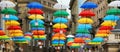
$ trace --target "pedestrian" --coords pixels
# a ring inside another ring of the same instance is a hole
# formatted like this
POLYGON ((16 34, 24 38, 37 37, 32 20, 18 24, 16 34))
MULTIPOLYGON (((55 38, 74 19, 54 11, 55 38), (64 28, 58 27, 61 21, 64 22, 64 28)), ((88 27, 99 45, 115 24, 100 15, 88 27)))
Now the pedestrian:
POLYGON ((1 45, 2 52, 5 52, 5 43, 2 42, 1 45))

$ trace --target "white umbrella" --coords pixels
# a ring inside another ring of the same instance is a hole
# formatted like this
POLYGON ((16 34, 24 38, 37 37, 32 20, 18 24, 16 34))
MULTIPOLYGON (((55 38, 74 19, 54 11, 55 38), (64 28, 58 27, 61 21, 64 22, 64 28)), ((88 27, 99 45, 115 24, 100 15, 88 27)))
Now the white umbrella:
POLYGON ((108 4, 108 6, 113 7, 120 7, 120 1, 112 1, 112 2, 108 4))
POLYGON ((5 7, 15 7, 16 5, 11 1, 1 1, 0 3, 0 7, 4 8, 5 7))
POLYGON ((65 36, 68 38, 74 38, 76 36, 70 35, 65 36))
POLYGON ((61 4, 62 3, 56 3, 53 7, 57 9, 65 9, 69 8, 69 6, 61 4))

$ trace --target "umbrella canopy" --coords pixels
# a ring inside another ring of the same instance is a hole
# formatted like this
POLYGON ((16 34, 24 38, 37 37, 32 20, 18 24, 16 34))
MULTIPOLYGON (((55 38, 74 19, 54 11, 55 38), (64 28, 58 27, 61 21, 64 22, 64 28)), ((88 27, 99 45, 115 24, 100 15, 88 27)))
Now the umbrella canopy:
POLYGON ((21 24, 17 21, 13 20, 5 22, 6 25, 11 25, 9 26, 14 25, 16 25, 14 26, 19 25, 21 24))
POLYGON ((120 7, 120 1, 112 1, 112 2, 108 4, 108 6, 113 7, 120 7))
POLYGON ((86 29, 78 29, 77 28, 76 33, 91 33, 86 29))
POLYGON ((5 34, 1 29, 0 31, 0 36, 6 35, 5 34))
POLYGON ((77 27, 77 29, 91 29, 92 28, 91 24, 79 24, 77 27))
POLYGON ((7 7, 15 7, 16 6, 13 2, 9 1, 1 1, 0 3, 0 7, 4 8, 7 7))
POLYGON ((2 18, 5 20, 18 20, 18 17, 14 15, 8 15, 2 18))
POLYGON ((99 30, 113 30, 113 27, 109 26, 103 26, 99 27, 99 30))
POLYGON ((43 5, 38 2, 31 2, 26 6, 31 9, 32 8, 39 8, 39 9, 43 8, 43 5))
POLYGON ((31 30, 45 30, 45 28, 31 28, 31 30))
POLYGON ((57 9, 65 9, 69 8, 69 6, 61 4, 62 3, 56 3, 53 7, 57 9))
POLYGON ((108 15, 106 16, 102 19, 106 21, 107 20, 116 21, 120 19, 119 16, 112 15, 108 15))
POLYGON ((91 41, 94 42, 103 42, 105 40, 101 37, 96 37, 91 41))
POLYGON ((6 29, 11 30, 21 30, 21 27, 19 26, 10 26, 6 29))
POLYGON ((60 31, 67 32, 67 30, 65 29, 55 28, 57 29, 53 29, 53 32, 59 33, 60 31))
POLYGON ((54 37, 66 37, 66 35, 64 34, 57 33, 52 36, 54 37))
POLYGON ((89 34, 76 34, 75 37, 84 38, 91 38, 91 35, 89 34))
POLYGON ((26 32, 25 34, 27 37, 27 35, 31 36, 33 34, 30 32, 26 32))
POLYGON ((89 18, 82 18, 78 20, 78 23, 85 24, 92 24, 93 22, 93 20, 89 18))
POLYGON ((112 8, 108 10, 107 10, 106 14, 109 15, 113 15, 120 14, 120 9, 116 8, 112 8))
POLYGON ((44 12, 42 10, 38 9, 31 9, 27 12, 30 14, 43 14, 44 12))
POLYGON ((72 35, 68 35, 65 37, 70 38, 74 38, 76 36, 72 35))
POLYGON ((116 22, 110 21, 105 21, 100 25, 103 26, 115 26, 116 24, 116 22))
POLYGON ((2 35, 4 36, 0 36, 0 40, 11 40, 9 39, 11 38, 6 35, 2 35))
POLYGON ((75 38, 74 41, 76 43, 85 43, 85 41, 81 38, 75 38))
POLYGON ((33 35, 44 35, 45 33, 45 31, 41 30, 34 30, 32 31, 33 35))
MULTIPOLYGON (((10 35, 12 33, 23 33, 23 31, 21 30, 9 30, 10 35)), ((20 27, 19 26, 19 28, 20 28, 20 27)))
POLYGON ((36 24, 36 26, 40 24, 44 24, 44 21, 40 20, 33 20, 29 22, 31 23, 29 24, 36 24))
POLYGON ((94 36, 99 37, 108 37, 110 35, 108 34, 97 34, 94 36))
POLYGON ((53 24, 53 28, 67 28, 67 25, 62 23, 58 23, 54 25, 53 24))
POLYGON ((34 28, 40 28, 38 27, 43 28, 44 28, 44 25, 42 24, 37 24, 39 25, 33 24, 31 24, 31 27, 34 28))
POLYGON ((80 7, 82 8, 89 9, 98 7, 98 5, 96 3, 92 2, 86 2, 80 7))
POLYGON ((88 45, 100 45, 102 43, 100 42, 89 42, 88 45))
POLYGON ((80 44, 78 43, 72 43, 70 46, 70 48, 80 48, 80 44))
POLYGON ((31 19, 43 19, 45 18, 41 15, 35 14, 30 15, 28 18, 31 19))
POLYGON ((68 16, 69 15, 68 12, 67 12, 64 10, 59 10, 57 11, 52 15, 60 17, 63 16, 68 16))
POLYGON ((109 30, 100 30, 96 32, 99 34, 110 34, 112 32, 109 30))
POLYGON ((69 21, 65 18, 61 17, 58 17, 54 19, 53 22, 56 23, 67 23, 69 21))
POLYGON ((95 14, 90 10, 83 10, 79 15, 79 16, 83 16, 83 17, 87 16, 88 17, 95 16, 95 14))
POLYGON ((17 14, 17 11, 12 8, 6 8, 2 10, 1 13, 4 14, 17 14))

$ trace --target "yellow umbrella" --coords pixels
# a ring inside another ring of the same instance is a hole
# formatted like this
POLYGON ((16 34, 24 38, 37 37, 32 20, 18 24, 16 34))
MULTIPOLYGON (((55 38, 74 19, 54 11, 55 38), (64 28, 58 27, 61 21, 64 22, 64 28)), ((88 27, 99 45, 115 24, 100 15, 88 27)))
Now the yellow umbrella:
POLYGON ((87 44, 92 45, 100 45, 102 43, 100 42, 90 42, 87 44))
POLYGON ((12 25, 17 26, 15 25, 20 25, 20 23, 18 21, 12 20, 10 21, 5 22, 6 25, 14 26, 12 25))
POLYGON ((78 21, 78 23, 87 24, 93 24, 93 20, 89 18, 80 18, 78 21))
POLYGON ((44 19, 44 17, 40 15, 36 15, 35 14, 31 15, 27 18, 32 19, 44 19))
POLYGON ((23 31, 21 30, 9 30, 9 33, 23 33, 23 31))
POLYGON ((100 25, 105 26, 115 26, 116 24, 116 22, 112 21, 105 21, 100 25))
POLYGON ((108 37, 110 35, 108 34, 97 34, 94 36, 99 37, 108 37))
POLYGON ((9 35, 12 37, 19 37, 23 36, 23 33, 13 33, 9 35))
POLYGON ((53 24, 53 28, 67 28, 67 25, 62 23, 58 23, 54 25, 53 24))

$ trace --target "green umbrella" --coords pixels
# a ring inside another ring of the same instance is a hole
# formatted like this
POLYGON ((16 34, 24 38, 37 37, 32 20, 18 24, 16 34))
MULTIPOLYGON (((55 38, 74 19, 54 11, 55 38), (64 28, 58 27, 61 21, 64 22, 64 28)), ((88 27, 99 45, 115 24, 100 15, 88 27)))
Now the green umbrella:
POLYGON ((12 8, 6 8, 2 10, 1 13, 4 14, 17 14, 17 11, 12 8))
POLYGON ((86 29, 78 29, 77 28, 76 33, 91 33, 86 29))
POLYGON ((31 27, 44 27, 44 25, 42 24, 37 25, 33 24, 31 24, 31 27))
POLYGON ((69 14, 64 10, 59 10, 55 12, 54 15, 55 16, 59 17, 64 16, 68 16, 69 14))
POLYGON ((112 9, 107 10, 106 14, 109 15, 113 15, 120 14, 120 9, 114 8, 110 8, 112 9))

